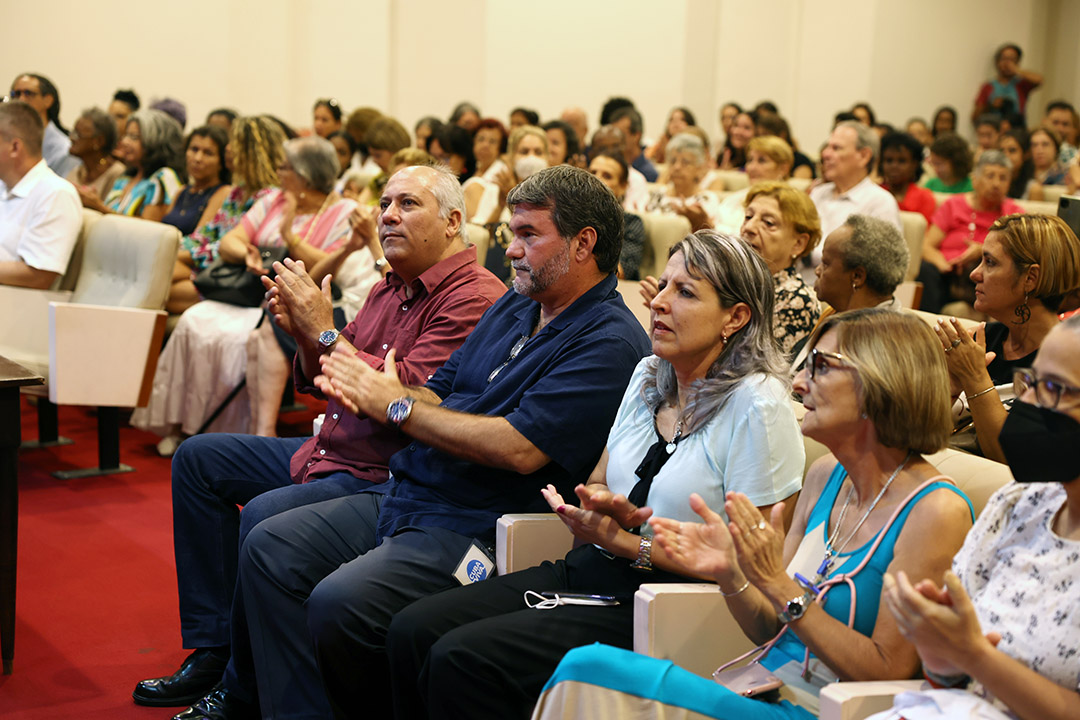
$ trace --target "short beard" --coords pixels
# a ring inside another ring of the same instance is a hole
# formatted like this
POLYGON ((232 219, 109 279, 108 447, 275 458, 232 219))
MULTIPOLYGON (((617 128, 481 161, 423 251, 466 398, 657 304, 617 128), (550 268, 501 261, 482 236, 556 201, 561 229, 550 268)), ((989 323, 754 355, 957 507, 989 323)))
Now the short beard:
POLYGON ((549 259, 539 267, 529 269, 529 277, 528 282, 519 276, 515 276, 513 283, 513 290, 519 294, 531 297, 546 290, 554 283, 567 274, 570 269, 570 252, 568 244, 564 252, 549 259))

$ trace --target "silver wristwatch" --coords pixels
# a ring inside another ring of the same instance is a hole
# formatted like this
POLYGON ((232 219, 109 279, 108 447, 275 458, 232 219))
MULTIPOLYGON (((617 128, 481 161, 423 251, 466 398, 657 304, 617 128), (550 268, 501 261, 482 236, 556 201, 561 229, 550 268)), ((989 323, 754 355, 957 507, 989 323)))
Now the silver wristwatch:
POLYGON ((782 623, 787 624, 799 619, 803 616, 811 603, 814 596, 813 591, 807 590, 804 593, 791 599, 786 603, 785 610, 777 614, 782 623))
POLYGON ((405 396, 392 401, 387 407, 386 412, 386 418, 389 423, 399 427, 410 417, 415 400, 413 397, 405 396))
POLYGON ((330 329, 322 332, 318 337, 318 341, 321 351, 325 352, 331 349, 339 338, 340 334, 336 329, 330 329))

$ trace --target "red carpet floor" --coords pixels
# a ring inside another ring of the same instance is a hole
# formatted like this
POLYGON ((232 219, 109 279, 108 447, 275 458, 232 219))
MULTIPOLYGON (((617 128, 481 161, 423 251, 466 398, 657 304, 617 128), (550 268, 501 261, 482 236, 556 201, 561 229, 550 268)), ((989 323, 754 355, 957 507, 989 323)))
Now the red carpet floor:
MULTIPOLYGON (((0 676, 0 717, 4 720, 56 720, 75 718, 120 720, 169 718, 179 710, 137 707, 129 696, 138 679, 171 673, 188 653, 181 648, 173 555, 169 460, 158 457, 153 447, 157 437, 125 426, 121 430, 121 461, 136 468, 136 472, 63 482, 50 476, 51 471, 96 465, 96 420, 87 408, 60 408, 60 432, 77 444, 53 448, 21 451, 17 612, 13 676, 0 676)), ((292 424, 278 429, 292 435, 310 431, 311 412, 285 416, 292 424)), ((22 424, 24 440, 36 438, 36 413, 24 399, 22 424)))

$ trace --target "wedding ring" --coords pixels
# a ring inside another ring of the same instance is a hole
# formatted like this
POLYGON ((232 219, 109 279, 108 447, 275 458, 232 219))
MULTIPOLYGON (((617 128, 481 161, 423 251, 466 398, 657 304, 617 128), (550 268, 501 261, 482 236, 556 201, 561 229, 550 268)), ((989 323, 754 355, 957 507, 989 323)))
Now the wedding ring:
POLYGON ((764 530, 767 526, 765 520, 761 520, 757 523, 756 528, 758 530, 764 530))
POLYGON ((961 344, 962 342, 961 338, 957 337, 958 338, 953 339, 951 343, 951 348, 955 348, 961 344))
POLYGON ((947 347, 945 348, 944 349, 944 353, 948 354, 949 353, 955 348, 951 347, 947 347))

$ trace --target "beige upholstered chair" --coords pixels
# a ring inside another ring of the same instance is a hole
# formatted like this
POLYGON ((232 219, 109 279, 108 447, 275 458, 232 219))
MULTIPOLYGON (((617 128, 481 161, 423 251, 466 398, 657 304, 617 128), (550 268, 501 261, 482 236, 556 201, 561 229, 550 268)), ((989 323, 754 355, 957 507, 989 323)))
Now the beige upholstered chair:
POLYGON ((669 249, 683 239, 690 231, 690 223, 686 218, 679 215, 662 213, 641 213, 641 217, 645 228, 647 242, 646 249, 640 267, 640 276, 651 275, 655 277, 659 277, 667 263, 669 249))
POLYGON ((475 247, 477 252, 477 262, 480 266, 484 266, 486 256, 490 241, 490 233, 484 226, 474 223, 466 223, 466 238, 467 244, 475 247))
POLYGON ((6 307, 19 309, 18 313, 3 313, 0 322, 0 353, 46 377, 48 400, 39 402, 39 413, 59 404, 98 406, 99 468, 58 474, 65 478, 130 469, 119 464, 118 408, 145 405, 148 399, 165 326, 164 304, 169 291, 180 233, 172 226, 110 214, 94 221, 82 244, 82 255, 73 291, 47 292, 0 286, 0 302, 6 307))
POLYGON ((1057 214, 1058 206, 1057 200, 1052 201, 1039 201, 1019 199, 1014 201, 1023 208, 1026 213, 1030 213, 1048 215, 1052 216, 1057 214))
POLYGON ((905 276, 905 280, 913 280, 917 277, 922 257, 923 241, 928 225, 925 217, 920 213, 905 211, 900 211, 904 238, 907 244, 909 252, 909 263, 905 276))

